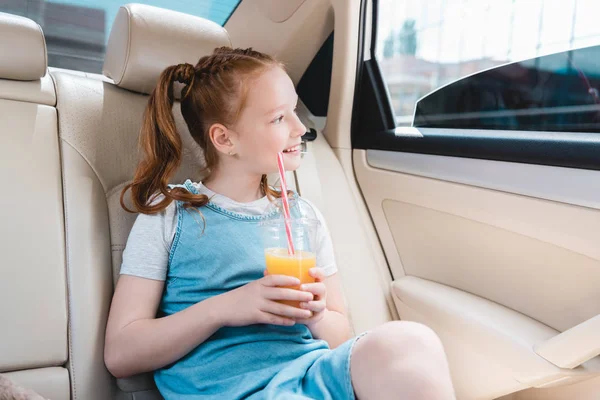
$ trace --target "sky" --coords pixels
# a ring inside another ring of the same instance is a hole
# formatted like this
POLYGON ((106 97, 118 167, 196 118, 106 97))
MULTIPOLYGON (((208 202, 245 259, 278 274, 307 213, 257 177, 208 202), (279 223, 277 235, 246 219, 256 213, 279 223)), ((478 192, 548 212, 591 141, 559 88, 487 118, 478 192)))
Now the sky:
POLYGON ((447 63, 485 58, 490 58, 501 61, 516 61, 573 48, 600 44, 600 24, 596 18, 600 11, 600 0, 379 0, 378 53, 381 58, 383 49, 382 42, 390 32, 399 32, 404 20, 411 18, 416 19, 417 41, 417 56, 428 61, 447 63))

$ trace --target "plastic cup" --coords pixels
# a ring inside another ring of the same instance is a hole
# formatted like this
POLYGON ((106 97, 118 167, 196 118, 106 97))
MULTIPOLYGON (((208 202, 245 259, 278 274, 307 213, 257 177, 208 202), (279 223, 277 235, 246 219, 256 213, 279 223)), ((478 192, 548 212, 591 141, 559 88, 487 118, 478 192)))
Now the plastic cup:
MULTIPOLYGON (((284 275, 296 277, 303 283, 311 283, 316 280, 309 275, 308 271, 312 268, 316 266, 316 238, 319 221, 314 219, 300 218, 290 220, 294 247, 295 251, 293 255, 289 254, 288 249, 287 236, 285 223, 283 219, 278 219, 265 221, 261 223, 261 228, 264 248, 267 273, 271 275, 284 275)), ((281 303, 290 305, 295 307, 299 307, 299 301, 288 301, 282 300, 281 303)), ((299 290, 299 286, 293 286, 292 289, 299 290)))

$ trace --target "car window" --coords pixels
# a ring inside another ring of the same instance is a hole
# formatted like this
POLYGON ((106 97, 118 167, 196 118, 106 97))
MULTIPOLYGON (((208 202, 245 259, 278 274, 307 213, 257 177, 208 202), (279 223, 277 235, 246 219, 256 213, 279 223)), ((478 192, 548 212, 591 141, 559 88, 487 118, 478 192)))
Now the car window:
MULTIPOLYGON (((47 44, 49 66, 97 73, 101 73, 105 50, 112 24, 120 6, 127 3, 120 0, 62 0, 58 1, 44 0, 2 0, 0 4, 0 11, 27 17, 37 22, 43 29, 47 44)), ((137 2, 203 17, 219 24, 224 25, 241 0, 179 0, 175 1, 159 0, 136 1, 137 2)))
POLYGON ((600 24, 596 23, 596 0, 435 0, 379 0, 378 5, 377 41, 375 54, 390 95, 397 126, 422 126, 536 130, 598 131, 600 72, 600 24))
POLYGON ((418 101, 416 105, 413 126, 420 127, 545 131, 584 132, 600 132, 600 98, 598 90, 600 86, 600 45, 545 56, 501 66, 466 77, 430 93, 418 101))
POLYGON ((332 32, 325 41, 311 62, 301 78, 297 86, 298 95, 314 116, 327 116, 330 91, 333 55, 333 49, 334 33, 332 32))

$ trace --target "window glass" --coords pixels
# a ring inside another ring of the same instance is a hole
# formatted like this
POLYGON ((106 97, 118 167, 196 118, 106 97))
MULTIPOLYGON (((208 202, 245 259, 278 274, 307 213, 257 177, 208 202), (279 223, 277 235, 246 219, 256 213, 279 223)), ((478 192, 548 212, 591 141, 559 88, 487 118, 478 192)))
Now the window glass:
MULTIPOLYGON (((388 88, 398 126, 411 126, 419 102, 421 123, 426 109, 440 113, 440 109, 428 109, 427 104, 440 101, 440 96, 449 95, 448 87, 453 86, 452 95, 456 95, 457 86, 451 84, 461 79, 498 66, 512 63, 518 66, 504 69, 500 74, 487 73, 473 79, 469 88, 471 95, 483 97, 490 95, 488 86, 485 93, 477 93, 485 85, 516 85, 519 93, 539 96, 528 107, 585 106, 591 107, 598 87, 596 73, 600 68, 596 45, 600 45, 600 25, 597 21, 597 0, 379 0, 376 51, 376 56, 388 88), (581 98, 581 92, 571 93, 568 84, 577 85, 583 82, 588 97, 581 98), (509 74, 518 70, 526 75, 529 83, 514 81, 509 74), (548 86, 531 80, 537 77, 551 80, 548 86), (499 79, 496 83, 483 81, 494 77, 499 79), (553 57, 541 57, 554 53, 560 53, 553 57), (434 92, 428 100, 419 100, 434 92), (559 96, 565 96, 570 100, 558 100, 559 96), (584 47, 589 48, 569 52, 584 47)), ((476 111, 466 106, 461 110, 454 108, 454 112, 476 111)), ((487 102, 482 107, 490 111, 491 103, 487 102)), ((523 129, 524 125, 514 124, 515 129, 523 129)), ((572 122, 559 129, 574 126, 572 122)))
MULTIPOLYGON (((128 3, 120 0, 0 0, 0 11, 27 17, 37 22, 43 29, 47 44, 48 54, 48 62, 50 66, 97 73, 101 73, 105 50, 112 24, 120 6, 128 3)), ((213 21, 219 24, 224 25, 241 0, 143 0, 137 2, 199 16, 213 21)))
POLYGON ((297 86, 297 92, 302 101, 314 116, 327 116, 329 97, 330 93, 333 53, 333 47, 334 33, 332 32, 322 45, 320 49, 311 62, 301 78, 297 86))
POLYGON ((586 48, 577 49, 504 65, 466 77, 443 87, 425 96, 417 102, 413 125, 420 127, 550 131, 581 132, 600 132, 600 45, 586 48))

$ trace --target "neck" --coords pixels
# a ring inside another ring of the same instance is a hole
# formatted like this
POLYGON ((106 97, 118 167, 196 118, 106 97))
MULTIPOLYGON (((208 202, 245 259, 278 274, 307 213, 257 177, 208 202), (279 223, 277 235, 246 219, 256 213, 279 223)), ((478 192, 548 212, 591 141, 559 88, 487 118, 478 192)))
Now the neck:
POLYGON ((264 195, 260 184, 262 176, 253 174, 246 171, 241 170, 233 165, 225 165, 221 164, 211 172, 211 175, 202 182, 206 187, 214 192, 227 197, 237 202, 246 203, 261 199, 264 195))

